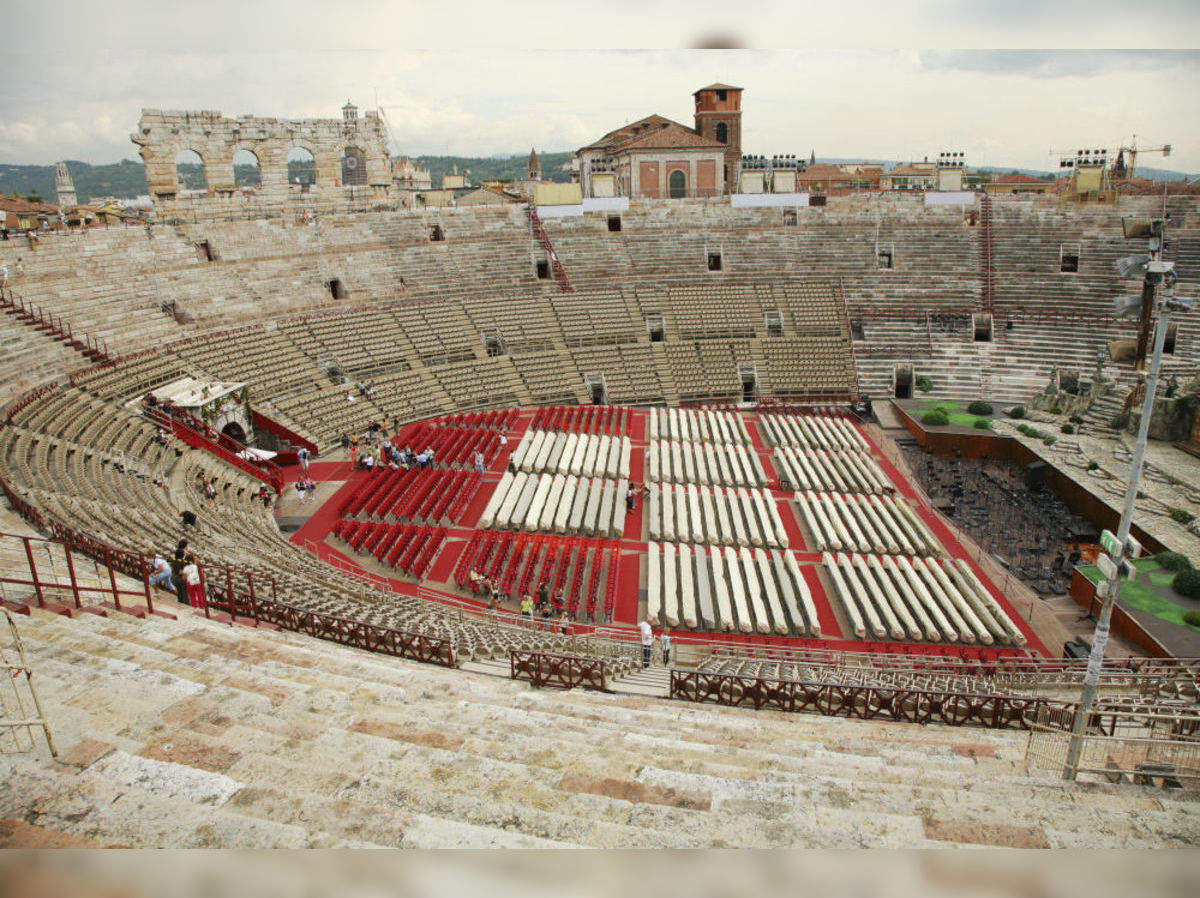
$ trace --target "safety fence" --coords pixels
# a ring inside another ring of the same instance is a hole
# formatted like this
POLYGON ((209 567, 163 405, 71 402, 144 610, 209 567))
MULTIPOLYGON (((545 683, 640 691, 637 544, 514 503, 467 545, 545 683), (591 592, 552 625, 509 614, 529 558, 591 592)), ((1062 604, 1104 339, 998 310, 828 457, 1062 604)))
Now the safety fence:
POLYGON ((1029 737, 1026 752, 1026 763, 1029 768, 1059 771, 1071 779, 1086 778, 1111 782, 1193 789, 1200 788, 1200 719, 1194 706, 1168 710, 1160 708, 1150 713, 1104 713, 1093 715, 1081 736, 1081 748, 1077 762, 1068 763, 1075 708, 1046 706, 1037 709, 1028 719, 1029 737))
POLYGON ((510 678, 515 679, 527 679, 536 687, 550 686, 568 689, 580 687, 602 691, 606 690, 606 662, 600 658, 515 649, 510 651, 510 678))

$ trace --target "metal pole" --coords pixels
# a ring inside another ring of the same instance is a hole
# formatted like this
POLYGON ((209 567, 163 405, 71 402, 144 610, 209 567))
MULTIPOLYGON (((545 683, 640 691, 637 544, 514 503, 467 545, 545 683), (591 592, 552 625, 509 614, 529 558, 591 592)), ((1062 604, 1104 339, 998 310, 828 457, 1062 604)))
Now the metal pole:
POLYGON ((1165 303, 1159 303, 1159 318, 1156 330, 1152 362, 1145 386, 1145 394, 1137 437, 1131 462, 1130 475, 1124 506, 1117 533, 1118 551, 1114 560, 1119 575, 1109 582, 1108 594, 1104 598, 1095 630, 1081 697, 1075 714, 1063 775, 1064 779, 1074 779, 1082 748, 1083 731, 1095 700, 1099 677, 1109 633, 1111 614, 1119 594, 1120 572, 1124 560, 1141 473, 1169 318, 1165 303))

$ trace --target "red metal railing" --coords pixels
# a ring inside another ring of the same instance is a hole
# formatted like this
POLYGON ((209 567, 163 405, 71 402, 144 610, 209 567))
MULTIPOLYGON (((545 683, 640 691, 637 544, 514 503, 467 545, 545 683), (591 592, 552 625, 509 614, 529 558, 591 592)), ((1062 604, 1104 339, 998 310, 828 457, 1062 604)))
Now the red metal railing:
POLYGON ((527 207, 531 230, 536 239, 546 253, 549 259, 553 276, 563 292, 574 292, 564 267, 561 263, 554 247, 543 227, 534 206, 531 202, 527 207))
POLYGON ((515 649, 510 651, 510 679, 528 679, 535 687, 550 686, 564 688, 582 687, 602 691, 606 690, 606 663, 600 658, 515 649))
POLYGON ((41 307, 27 301, 10 288, 0 287, 0 303, 8 312, 32 327, 48 333, 79 352, 92 362, 111 362, 106 341, 83 332, 76 336, 69 321, 51 311, 45 311, 41 307))
POLYGON ((278 493, 282 492, 284 480, 280 467, 269 460, 252 460, 238 455, 249 447, 224 435, 214 438, 211 428, 201 420, 180 408, 173 408, 168 412, 157 406, 142 405, 143 407, 148 418, 156 424, 170 429, 174 435, 191 447, 202 449, 265 482, 278 493), (232 449, 228 448, 225 443, 232 445, 232 449))

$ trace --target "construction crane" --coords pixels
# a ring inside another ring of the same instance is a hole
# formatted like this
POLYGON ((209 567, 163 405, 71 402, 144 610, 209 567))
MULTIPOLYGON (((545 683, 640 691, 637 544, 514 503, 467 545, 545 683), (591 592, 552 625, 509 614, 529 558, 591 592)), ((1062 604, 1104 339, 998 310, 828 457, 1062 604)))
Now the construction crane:
POLYGON ((1126 180, 1132 180, 1135 174, 1138 153, 1161 153, 1164 158, 1170 156, 1172 149, 1172 145, 1168 143, 1160 146, 1138 148, 1137 134, 1134 134, 1129 145, 1121 147, 1114 173, 1116 177, 1126 180))

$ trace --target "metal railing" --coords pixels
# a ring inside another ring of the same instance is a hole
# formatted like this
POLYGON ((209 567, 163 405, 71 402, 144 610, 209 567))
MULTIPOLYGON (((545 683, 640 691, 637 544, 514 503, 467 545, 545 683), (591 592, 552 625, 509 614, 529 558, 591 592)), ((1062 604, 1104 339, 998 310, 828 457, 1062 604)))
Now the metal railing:
POLYGON ((1200 739, 1193 707, 1186 713, 1175 714, 1160 710, 1150 713, 1095 714, 1082 735, 1082 745, 1077 761, 1068 763, 1075 706, 1061 707, 1046 706, 1037 709, 1028 720, 1029 736, 1026 751, 1026 767, 1057 772, 1069 771, 1073 780, 1083 773, 1090 778, 1111 782, 1193 789, 1200 788, 1200 739))
POLYGON ((11 744, 4 744, 9 740, 0 740, 0 750, 32 751, 35 744, 34 730, 40 729, 44 735, 52 757, 58 755, 48 723, 32 679, 32 671, 25 654, 23 644, 13 616, 7 609, 0 608, 5 622, 0 627, 4 638, 0 645, 0 670, 4 670, 6 686, 0 686, 0 730, 6 730, 11 737, 11 744))
POLYGON ((602 691, 606 690, 606 662, 600 658, 515 649, 510 651, 510 679, 527 679, 536 687, 550 686, 567 689, 580 687, 602 691))

